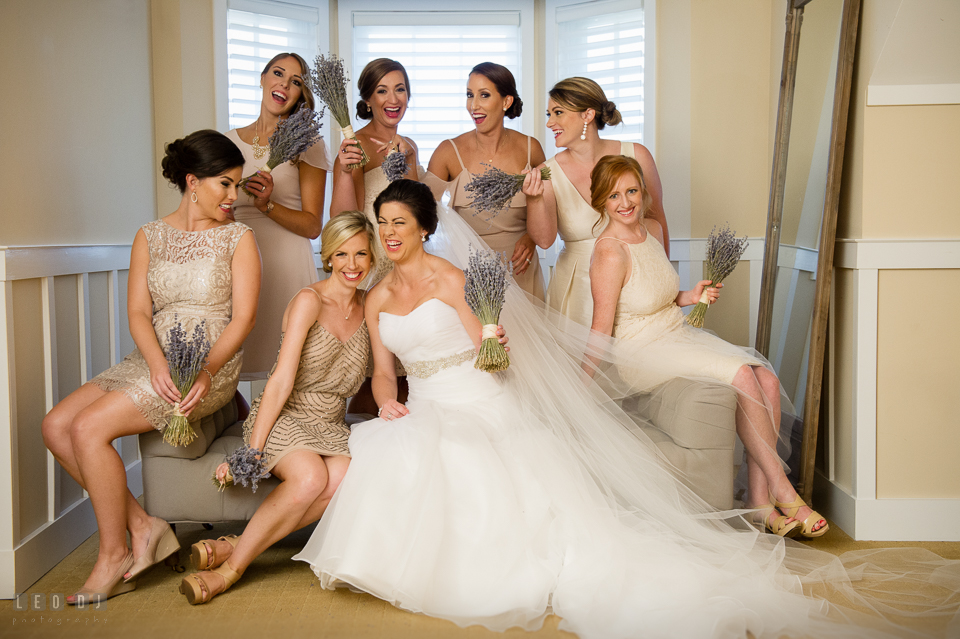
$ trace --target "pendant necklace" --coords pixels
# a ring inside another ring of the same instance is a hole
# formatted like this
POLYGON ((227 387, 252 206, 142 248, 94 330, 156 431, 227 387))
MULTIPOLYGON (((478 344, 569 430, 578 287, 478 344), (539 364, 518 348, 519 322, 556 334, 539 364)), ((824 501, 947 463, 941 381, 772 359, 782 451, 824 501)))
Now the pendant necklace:
POLYGON ((269 143, 263 146, 259 145, 260 138, 259 131, 260 119, 258 118, 255 124, 255 134, 251 146, 253 153, 255 159, 261 159, 269 149, 269 143))
MULTIPOLYGON (((492 157, 486 162, 491 165, 493 165, 494 159, 496 157, 499 150, 500 143, 504 137, 501 135, 501 139, 497 141, 496 145, 494 149, 494 153, 492 157)), ((475 130, 475 142, 478 152, 482 158, 483 152, 479 140, 479 136, 475 130)))

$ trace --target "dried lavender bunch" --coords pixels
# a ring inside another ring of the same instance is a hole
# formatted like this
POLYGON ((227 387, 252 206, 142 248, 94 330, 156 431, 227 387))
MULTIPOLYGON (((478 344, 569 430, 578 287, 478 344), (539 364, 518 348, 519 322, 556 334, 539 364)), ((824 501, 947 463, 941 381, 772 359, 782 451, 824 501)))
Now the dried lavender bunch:
MULTIPOLYGON (((181 323, 175 314, 175 322, 167 334, 166 356, 172 380, 183 398, 189 392, 206 363, 211 346, 206 334, 204 320, 195 326, 189 339, 181 323)), ((179 402, 174 407, 174 412, 164 432, 164 441, 175 446, 186 446, 196 438, 196 434, 187 417, 181 412, 179 402)))
POLYGON ((506 370, 510 363, 508 356, 496 333, 499 317, 503 307, 510 269, 505 255, 492 250, 474 250, 471 244, 467 268, 464 271, 466 281, 464 287, 465 300, 473 313, 483 324, 483 338, 479 352, 474 364, 475 368, 487 372, 495 372, 506 370))
MULTIPOLYGON (((348 78, 345 71, 343 59, 332 53, 328 57, 321 54, 316 56, 314 67, 311 71, 309 83, 311 90, 327 105, 345 137, 356 140, 356 136, 351 126, 350 111, 347 99, 347 86, 348 78)), ((358 143, 363 159, 359 164, 347 165, 350 170, 364 166, 368 163, 369 159, 362 147, 358 143)))
POLYGON ((382 163, 382 170, 390 182, 405 178, 408 168, 406 155, 398 150, 394 150, 385 157, 382 163))
MULTIPOLYGON (((706 263, 707 279, 711 280, 711 286, 715 287, 734 271, 748 245, 747 237, 737 238, 735 233, 726 225, 718 230, 717 226, 713 228, 707 239, 706 263)), ((704 291, 694 309, 687 317, 687 322, 691 325, 698 328, 703 326, 705 314, 709 305, 706 291, 704 291)))
MULTIPOLYGON (((320 132, 323 110, 317 112, 304 106, 287 118, 278 122, 276 129, 269 139, 270 155, 265 167, 260 171, 268 173, 281 164, 295 159, 321 139, 320 132)), ((244 189, 251 176, 240 181, 239 186, 244 189)))
POLYGON ((255 494, 259 481, 270 477, 271 475, 265 468, 264 455, 263 451, 244 444, 228 456, 226 460, 230 470, 222 483, 214 476, 212 480, 214 484, 220 490, 238 483, 245 487, 249 485, 255 494))
MULTIPOLYGON (((512 198, 521 190, 526 175, 508 173, 488 164, 481 164, 489 168, 482 174, 474 177, 464 188, 466 192, 473 193, 472 204, 479 211, 492 212, 494 216, 504 210, 512 198)), ((540 177, 544 180, 550 180, 551 176, 549 168, 543 166, 540 177)))

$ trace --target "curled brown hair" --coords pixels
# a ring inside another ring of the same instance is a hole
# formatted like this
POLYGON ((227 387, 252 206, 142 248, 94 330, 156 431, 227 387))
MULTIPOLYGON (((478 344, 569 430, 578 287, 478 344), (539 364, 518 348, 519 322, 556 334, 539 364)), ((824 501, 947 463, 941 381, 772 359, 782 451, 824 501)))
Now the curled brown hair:
POLYGON ((598 130, 602 130, 607 124, 616 125, 622 123, 622 117, 614 102, 607 100, 605 93, 598 83, 588 78, 582 77, 571 77, 557 83, 549 92, 549 97, 566 109, 576 112, 582 112, 592 108, 595 112, 595 122, 598 130))
POLYGON ((606 201, 609 196, 616 188, 618 182, 624 174, 632 173, 637 177, 642 194, 640 219, 644 217, 652 204, 652 198, 646 186, 641 166, 636 159, 621 155, 607 155, 600 159, 591 172, 591 206, 601 215, 593 227, 594 231, 603 223, 607 221, 607 214, 605 208, 606 201))
POLYGON ((386 58, 378 58, 368 63, 361 73, 357 84, 361 99, 357 104, 356 108, 357 118, 365 120, 371 120, 373 115, 367 103, 384 76, 393 71, 399 71, 403 74, 405 88, 409 99, 411 92, 410 82, 406 70, 400 62, 386 58))
POLYGON ((292 58, 296 60, 301 67, 301 94, 290 113, 294 113, 304 104, 313 111, 315 104, 315 99, 313 94, 308 87, 310 68, 307 62, 298 54, 290 52, 285 52, 276 55, 271 60, 267 62, 260 75, 263 76, 276 64, 281 60, 288 58, 292 58))
POLYGON ((512 104, 504 113, 505 117, 512 119, 521 116, 523 103, 517 91, 515 78, 507 67, 491 62, 485 62, 475 65, 469 75, 477 74, 483 76, 493 83, 498 93, 503 97, 510 96, 514 98, 512 104))

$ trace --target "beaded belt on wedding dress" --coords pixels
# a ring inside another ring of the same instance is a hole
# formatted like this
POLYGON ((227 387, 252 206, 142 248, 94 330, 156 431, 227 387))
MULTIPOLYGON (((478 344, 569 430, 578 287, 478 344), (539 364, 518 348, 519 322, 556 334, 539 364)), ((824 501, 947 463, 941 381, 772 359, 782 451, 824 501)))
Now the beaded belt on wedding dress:
POLYGON ((428 360, 415 362, 404 365, 407 375, 423 379, 427 378, 436 374, 445 369, 473 360, 476 356, 475 350, 471 349, 442 358, 434 360, 428 360))

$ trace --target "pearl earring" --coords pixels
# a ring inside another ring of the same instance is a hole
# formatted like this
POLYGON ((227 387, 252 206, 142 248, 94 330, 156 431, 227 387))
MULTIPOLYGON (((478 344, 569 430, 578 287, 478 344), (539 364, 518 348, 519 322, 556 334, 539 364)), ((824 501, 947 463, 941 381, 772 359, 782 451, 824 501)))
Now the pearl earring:
POLYGON ((328 261, 328 267, 332 268, 332 261, 328 261))
POLYGON ((588 126, 586 122, 584 122, 582 133, 580 137, 581 141, 586 139, 587 125, 588 126))
POLYGON ((190 198, 193 203, 197 203, 198 201, 198 197, 196 191, 193 191, 191 194, 191 198, 190 198))
POLYGON ((426 236, 425 234, 421 236, 421 242, 426 242, 426 236))

